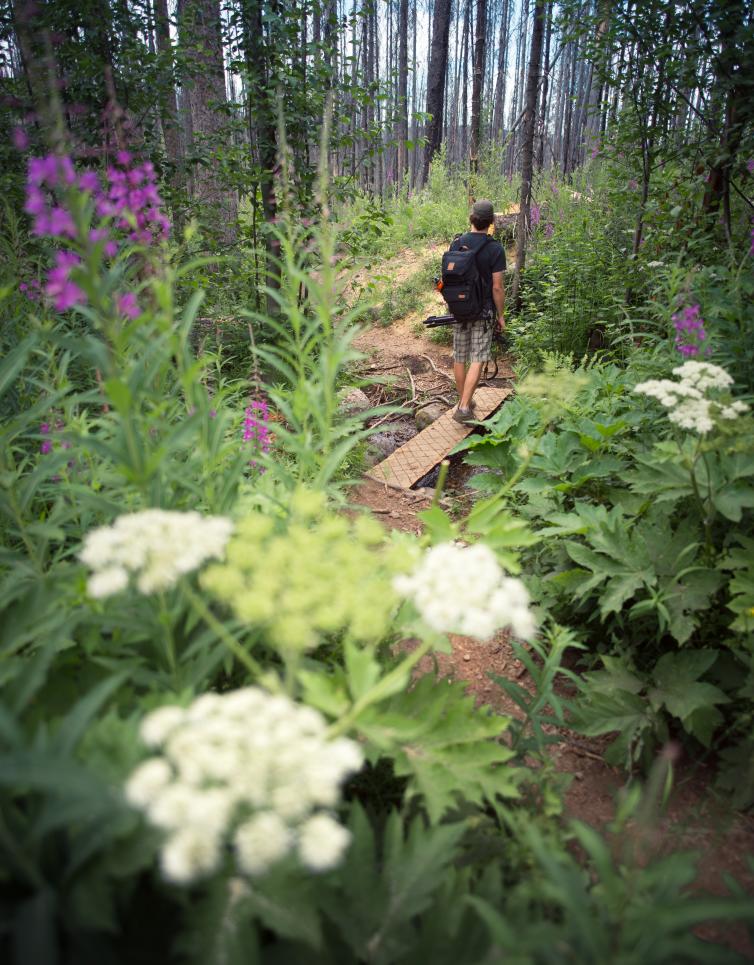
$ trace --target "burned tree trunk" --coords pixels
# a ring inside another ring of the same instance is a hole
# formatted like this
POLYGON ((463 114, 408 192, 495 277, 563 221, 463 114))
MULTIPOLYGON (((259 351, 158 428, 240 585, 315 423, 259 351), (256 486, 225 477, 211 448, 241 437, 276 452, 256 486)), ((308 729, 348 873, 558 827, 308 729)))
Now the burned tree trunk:
POLYGON ((516 251, 516 259, 512 291, 512 300, 515 311, 520 307, 520 275, 525 265, 528 228, 530 223, 531 187, 533 171, 533 154, 537 99, 541 66, 546 0, 536 0, 529 66, 527 77, 522 138, 522 177, 516 251))
POLYGON ((478 167, 478 157, 480 136, 481 106, 482 90, 485 67, 486 21, 486 0, 477 0, 476 29, 471 114, 470 162, 472 171, 476 171, 478 167))
POLYGON ((427 79, 427 112, 431 117, 428 127, 422 178, 422 183, 427 181, 431 160, 440 148, 442 141, 442 127, 446 72, 447 66, 451 0, 435 0, 434 8, 432 38, 427 79))

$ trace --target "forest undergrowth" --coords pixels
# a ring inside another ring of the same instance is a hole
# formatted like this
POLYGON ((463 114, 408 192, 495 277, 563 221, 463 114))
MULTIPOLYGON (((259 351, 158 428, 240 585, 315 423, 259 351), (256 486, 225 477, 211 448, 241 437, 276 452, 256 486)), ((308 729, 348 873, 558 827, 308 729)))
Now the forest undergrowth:
MULTIPOLYGON (((458 451, 476 472, 464 506, 434 502, 418 515, 422 533, 388 531, 366 513, 344 514, 361 447, 396 407, 392 397, 359 414, 342 409, 342 389, 377 382, 355 345, 358 323, 384 298, 373 328, 383 336, 432 279, 431 255, 397 284, 393 246, 441 245, 466 219, 460 200, 438 216, 448 184, 456 201, 465 187, 440 174, 425 198, 387 203, 362 251, 388 274, 355 301, 339 297, 357 253, 337 231, 358 209, 309 225, 290 217, 274 228, 278 285, 240 311, 231 268, 191 255, 193 226, 171 246, 153 168, 124 151, 104 176, 61 154, 29 159, 26 192, 35 241, 13 240, 2 295, 9 323, 2 364, 2 694, 0 763, 3 949, 14 963, 59 962, 470 962, 733 962, 745 955, 753 911, 745 880, 727 879, 724 895, 699 892, 694 851, 664 849, 662 814, 688 762, 704 761, 718 800, 742 813, 752 805, 752 475, 749 343, 752 272, 749 245, 701 263, 678 244, 678 218, 660 206, 647 221, 642 256, 630 259, 622 159, 586 170, 571 185, 543 177, 519 311, 508 318, 517 365, 516 396, 458 451), (624 774, 607 829, 568 818, 564 775, 553 755, 565 728, 588 739, 611 735, 605 758, 624 774), (453 654, 453 634, 482 655, 502 631, 524 677, 494 672, 486 680, 517 712, 503 715, 470 696, 463 682, 415 671, 453 654), (202 288, 216 269, 211 303, 202 288)), ((488 192, 508 204, 507 186, 491 178, 488 192)))

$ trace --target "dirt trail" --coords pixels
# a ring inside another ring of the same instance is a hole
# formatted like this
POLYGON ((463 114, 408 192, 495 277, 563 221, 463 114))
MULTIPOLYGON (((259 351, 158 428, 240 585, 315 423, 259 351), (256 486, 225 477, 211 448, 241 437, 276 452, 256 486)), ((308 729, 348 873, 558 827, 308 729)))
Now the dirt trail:
MULTIPOLYGON (((723 876, 730 873, 754 896, 754 878, 746 865, 746 854, 754 854, 754 817, 730 812, 711 792, 709 776, 687 759, 676 763, 676 784, 667 809, 648 840, 641 841, 645 854, 690 850, 700 853, 696 888, 714 894, 727 894, 723 876)), ((450 406, 457 401, 452 375, 452 348, 433 344, 423 332, 416 334, 417 322, 431 313, 444 311, 444 303, 440 295, 429 290, 420 310, 386 327, 374 325, 360 335, 355 344, 367 357, 364 374, 391 376, 400 387, 418 397, 444 396, 450 406)), ((604 743, 564 731, 562 742, 552 745, 551 755, 556 768, 571 780, 565 795, 566 815, 604 830, 615 815, 616 798, 625 784, 624 774, 604 762, 601 751, 604 743)), ((465 682, 479 704, 486 704, 502 715, 521 716, 521 712, 487 674, 503 675, 532 691, 534 685, 512 649, 507 633, 501 631, 492 641, 483 645, 465 637, 451 636, 452 653, 438 656, 440 676, 465 682)), ((352 503, 370 511, 387 527, 420 534, 423 528, 417 514, 431 505, 431 490, 398 491, 364 478, 352 491, 352 503)), ((469 507, 474 495, 465 485, 472 472, 457 459, 450 470, 444 503, 457 512, 469 507)), ((709 925, 699 930, 700 937, 727 945, 754 961, 754 948, 743 927, 709 925)), ((509 359, 501 360, 499 378, 513 378, 509 359)), ((419 670, 431 673, 434 662, 427 657, 419 670)), ((405 266, 408 253, 401 253, 396 260, 405 266)))

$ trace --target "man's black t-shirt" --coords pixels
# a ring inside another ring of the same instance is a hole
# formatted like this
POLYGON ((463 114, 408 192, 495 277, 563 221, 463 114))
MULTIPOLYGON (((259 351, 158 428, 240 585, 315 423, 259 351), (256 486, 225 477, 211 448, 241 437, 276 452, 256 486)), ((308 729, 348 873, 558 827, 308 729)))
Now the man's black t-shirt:
MULTIPOLYGON (((506 270, 505 252, 501 244, 493 239, 486 243, 476 256, 476 264, 484 286, 486 302, 494 307, 492 296, 492 274, 506 270)), ((458 238, 458 245, 466 244, 475 248, 479 243, 480 232, 469 232, 458 238)))

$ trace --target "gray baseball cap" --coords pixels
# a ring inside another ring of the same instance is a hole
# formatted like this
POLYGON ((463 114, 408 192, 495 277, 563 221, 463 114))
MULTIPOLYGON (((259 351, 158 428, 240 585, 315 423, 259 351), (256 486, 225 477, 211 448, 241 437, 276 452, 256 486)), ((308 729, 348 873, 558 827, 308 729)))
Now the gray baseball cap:
POLYGON ((474 203, 471 213, 475 216, 482 219, 492 219, 494 216, 494 208, 492 203, 488 200, 479 200, 474 203))

